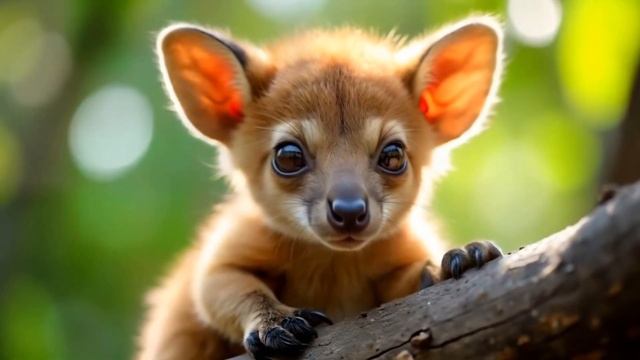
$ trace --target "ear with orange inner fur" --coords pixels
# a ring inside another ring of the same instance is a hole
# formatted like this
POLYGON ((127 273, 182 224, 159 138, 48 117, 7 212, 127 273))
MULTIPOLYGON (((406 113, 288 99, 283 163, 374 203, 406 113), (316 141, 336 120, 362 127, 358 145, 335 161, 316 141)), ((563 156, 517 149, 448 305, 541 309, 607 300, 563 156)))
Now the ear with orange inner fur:
POLYGON ((199 28, 188 26, 173 26, 164 30, 158 38, 157 48, 165 85, 172 100, 185 125, 197 136, 206 140, 214 140, 224 143, 229 143, 234 128, 243 121, 245 105, 251 100, 251 89, 244 70, 247 60, 246 52, 239 46, 222 36, 199 28))
POLYGON ((457 26, 443 35, 428 48, 418 66, 413 79, 413 91, 417 99, 417 105, 428 123, 432 125, 438 136, 440 144, 460 137, 464 134, 472 133, 471 128, 480 129, 479 120, 483 119, 494 101, 501 65, 501 31, 498 23, 490 19, 483 19, 476 22, 472 21, 457 26))

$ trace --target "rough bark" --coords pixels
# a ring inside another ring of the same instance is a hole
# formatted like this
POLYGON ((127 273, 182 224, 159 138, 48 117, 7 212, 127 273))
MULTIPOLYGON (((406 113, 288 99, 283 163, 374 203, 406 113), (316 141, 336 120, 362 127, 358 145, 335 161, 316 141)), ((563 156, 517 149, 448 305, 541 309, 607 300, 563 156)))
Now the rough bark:
POLYGON ((382 306, 351 320, 320 329, 320 335, 302 359, 394 359, 565 358, 588 359, 611 358, 631 354, 640 355, 640 220, 640 183, 619 189, 614 197, 596 208, 591 214, 572 226, 554 235, 463 275, 461 279, 442 282, 413 295, 382 306))

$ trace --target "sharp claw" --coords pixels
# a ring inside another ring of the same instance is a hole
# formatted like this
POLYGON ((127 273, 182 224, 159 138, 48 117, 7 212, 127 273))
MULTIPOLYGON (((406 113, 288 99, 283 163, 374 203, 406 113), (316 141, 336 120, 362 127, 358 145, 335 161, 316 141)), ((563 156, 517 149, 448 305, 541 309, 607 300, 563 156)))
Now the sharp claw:
POLYGON ((483 258, 481 249, 477 248, 478 247, 474 247, 469 250, 471 256, 474 260, 475 264, 475 266, 479 268, 480 267, 484 264, 484 260, 483 258))
POLYGON ((310 343, 313 339, 317 337, 317 333, 305 319, 301 317, 290 317, 286 318, 281 322, 281 326, 287 330, 291 333, 298 339, 305 343, 310 343))
POLYGON ((458 279, 460 278, 462 270, 462 266, 460 257, 458 256, 453 256, 451 259, 451 263, 450 265, 451 269, 451 273, 453 277, 453 278, 458 279))
POLYGON ((273 327, 267 331, 264 337, 264 344, 269 348, 275 350, 278 354, 287 355, 294 355, 299 354, 305 349, 306 345, 298 340, 288 331, 281 327, 273 327))
POLYGON ((258 332, 257 330, 250 333, 245 340, 245 347, 253 356, 257 360, 269 360, 268 354, 268 350, 259 338, 258 332))
POLYGON ((332 320, 328 318, 325 314, 319 311, 311 310, 298 310, 294 312, 294 315, 302 318, 306 320, 312 326, 316 326, 321 323, 325 323, 329 325, 333 325, 332 320))
POLYGON ((244 345, 248 352, 251 353, 256 360, 268 360, 274 358, 298 356, 303 353, 309 344, 317 337, 317 333, 311 323, 327 322, 331 322, 324 314, 318 311, 300 310, 294 311, 294 316, 289 316, 284 318, 279 325, 273 324, 266 326, 260 330, 251 331, 244 340, 244 345))

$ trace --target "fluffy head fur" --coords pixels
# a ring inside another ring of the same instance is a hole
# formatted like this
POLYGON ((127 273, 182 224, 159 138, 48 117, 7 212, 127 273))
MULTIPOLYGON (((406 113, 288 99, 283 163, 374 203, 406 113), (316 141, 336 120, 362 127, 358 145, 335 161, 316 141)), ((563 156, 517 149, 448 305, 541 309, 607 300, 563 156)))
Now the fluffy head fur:
POLYGON ((388 236, 403 222, 413 206, 430 187, 434 149, 453 147, 479 131, 494 100, 501 71, 501 31, 496 21, 489 17, 476 17, 447 27, 433 35, 421 37, 407 44, 391 37, 380 37, 350 28, 311 31, 259 48, 249 43, 233 41, 229 35, 188 25, 175 25, 164 30, 158 39, 158 51, 166 87, 184 124, 197 136, 220 147, 224 171, 231 178, 238 193, 247 192, 258 205, 273 228, 288 237, 305 241, 320 242, 334 249, 359 249, 371 241, 388 236), (370 222, 364 230, 345 239, 345 235, 335 231, 327 221, 327 194, 334 185, 349 180, 362 186, 369 203, 370 222), (273 171, 271 163, 276 145, 288 141, 295 142, 303 148, 310 170, 297 177, 281 177, 273 171), (389 175, 376 168, 380 148, 392 141, 404 143, 408 161, 407 171, 400 175, 389 175))

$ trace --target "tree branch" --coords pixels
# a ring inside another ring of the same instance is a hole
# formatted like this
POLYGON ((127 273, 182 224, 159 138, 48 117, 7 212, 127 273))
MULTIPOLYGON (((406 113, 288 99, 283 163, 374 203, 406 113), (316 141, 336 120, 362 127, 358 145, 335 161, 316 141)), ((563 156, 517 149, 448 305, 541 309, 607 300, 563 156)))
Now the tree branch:
POLYGON ((640 252, 640 183, 620 189, 614 197, 573 226, 510 255, 464 274, 462 279, 445 281, 408 297, 389 303, 353 319, 320 329, 319 336, 302 359, 402 359, 561 358, 572 356, 583 356, 590 359, 633 353, 640 354, 640 252))

